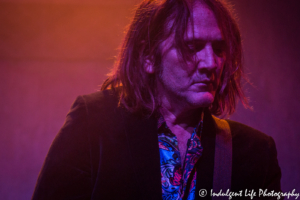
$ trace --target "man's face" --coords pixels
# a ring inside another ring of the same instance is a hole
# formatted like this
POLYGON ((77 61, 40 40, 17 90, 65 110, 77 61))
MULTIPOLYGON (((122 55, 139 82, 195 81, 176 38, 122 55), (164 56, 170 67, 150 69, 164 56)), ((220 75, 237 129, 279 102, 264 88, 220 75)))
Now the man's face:
POLYGON ((158 86, 158 91, 162 101, 162 106, 180 106, 187 105, 187 108, 191 108, 208 107, 214 100, 215 94, 220 81, 220 78, 225 60, 225 43, 213 12, 205 5, 199 3, 195 5, 193 12, 193 20, 194 25, 188 24, 185 41, 190 50, 191 59, 185 62, 181 57, 179 53, 179 50, 174 47, 174 34, 171 36, 161 44, 162 54, 162 71, 159 77, 158 86))

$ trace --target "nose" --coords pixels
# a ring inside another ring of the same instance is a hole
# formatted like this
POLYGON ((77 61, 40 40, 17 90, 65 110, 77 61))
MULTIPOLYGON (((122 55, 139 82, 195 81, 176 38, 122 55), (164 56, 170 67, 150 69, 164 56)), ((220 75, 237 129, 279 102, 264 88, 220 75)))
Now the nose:
POLYGON ((205 46, 201 51, 197 52, 197 60, 198 68, 201 69, 214 70, 217 66, 216 56, 213 50, 211 43, 207 42, 205 46))

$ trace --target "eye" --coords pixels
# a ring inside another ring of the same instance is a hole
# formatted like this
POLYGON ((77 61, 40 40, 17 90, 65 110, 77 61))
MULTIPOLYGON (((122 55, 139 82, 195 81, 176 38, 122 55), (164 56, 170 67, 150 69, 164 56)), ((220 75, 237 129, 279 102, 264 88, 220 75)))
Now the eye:
POLYGON ((212 43, 212 47, 215 54, 220 57, 224 56, 226 51, 226 46, 225 41, 215 41, 213 42, 212 43))
POLYGON ((201 41, 189 41, 185 43, 187 44, 186 45, 190 53, 195 53, 201 51, 205 46, 205 42, 201 41))

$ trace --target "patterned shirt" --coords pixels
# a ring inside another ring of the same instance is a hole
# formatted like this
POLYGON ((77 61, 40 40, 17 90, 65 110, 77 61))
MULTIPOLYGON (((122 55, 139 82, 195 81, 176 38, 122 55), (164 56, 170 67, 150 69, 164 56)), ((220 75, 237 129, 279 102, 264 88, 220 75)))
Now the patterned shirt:
POLYGON ((195 127, 190 139, 188 140, 187 145, 187 149, 182 169, 180 154, 177 138, 171 131, 168 127, 163 117, 161 116, 158 121, 158 135, 160 158, 161 174, 162 190, 162 194, 163 200, 195 200, 196 179, 197 173, 195 166, 196 163, 201 156, 203 149, 201 145, 200 138, 203 126, 203 117, 204 113, 202 111, 200 123, 195 127))

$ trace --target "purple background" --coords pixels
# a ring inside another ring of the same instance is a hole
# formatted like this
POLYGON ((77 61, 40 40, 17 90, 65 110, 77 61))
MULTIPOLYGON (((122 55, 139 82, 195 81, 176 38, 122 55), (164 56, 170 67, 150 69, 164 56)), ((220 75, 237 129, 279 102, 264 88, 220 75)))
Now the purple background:
MULTIPOLYGON (((122 40, 124 28, 133 12, 134 6, 139 0, 112 0, 108 1, 100 0, 0 0, 0 170, 0 198, 10 200, 30 199, 41 166, 51 143, 64 121, 65 116, 77 95, 90 93, 97 90, 111 67, 119 45, 122 40)), ((300 131, 299 77, 300 73, 300 23, 300 3, 296 0, 235 0, 235 8, 238 14, 245 52, 245 68, 254 86, 246 86, 254 111, 246 110, 240 105, 231 119, 244 123, 264 132, 274 138, 277 145, 279 163, 282 169, 282 187, 285 193, 294 189, 300 193, 300 158, 298 154, 300 150, 300 131)))

